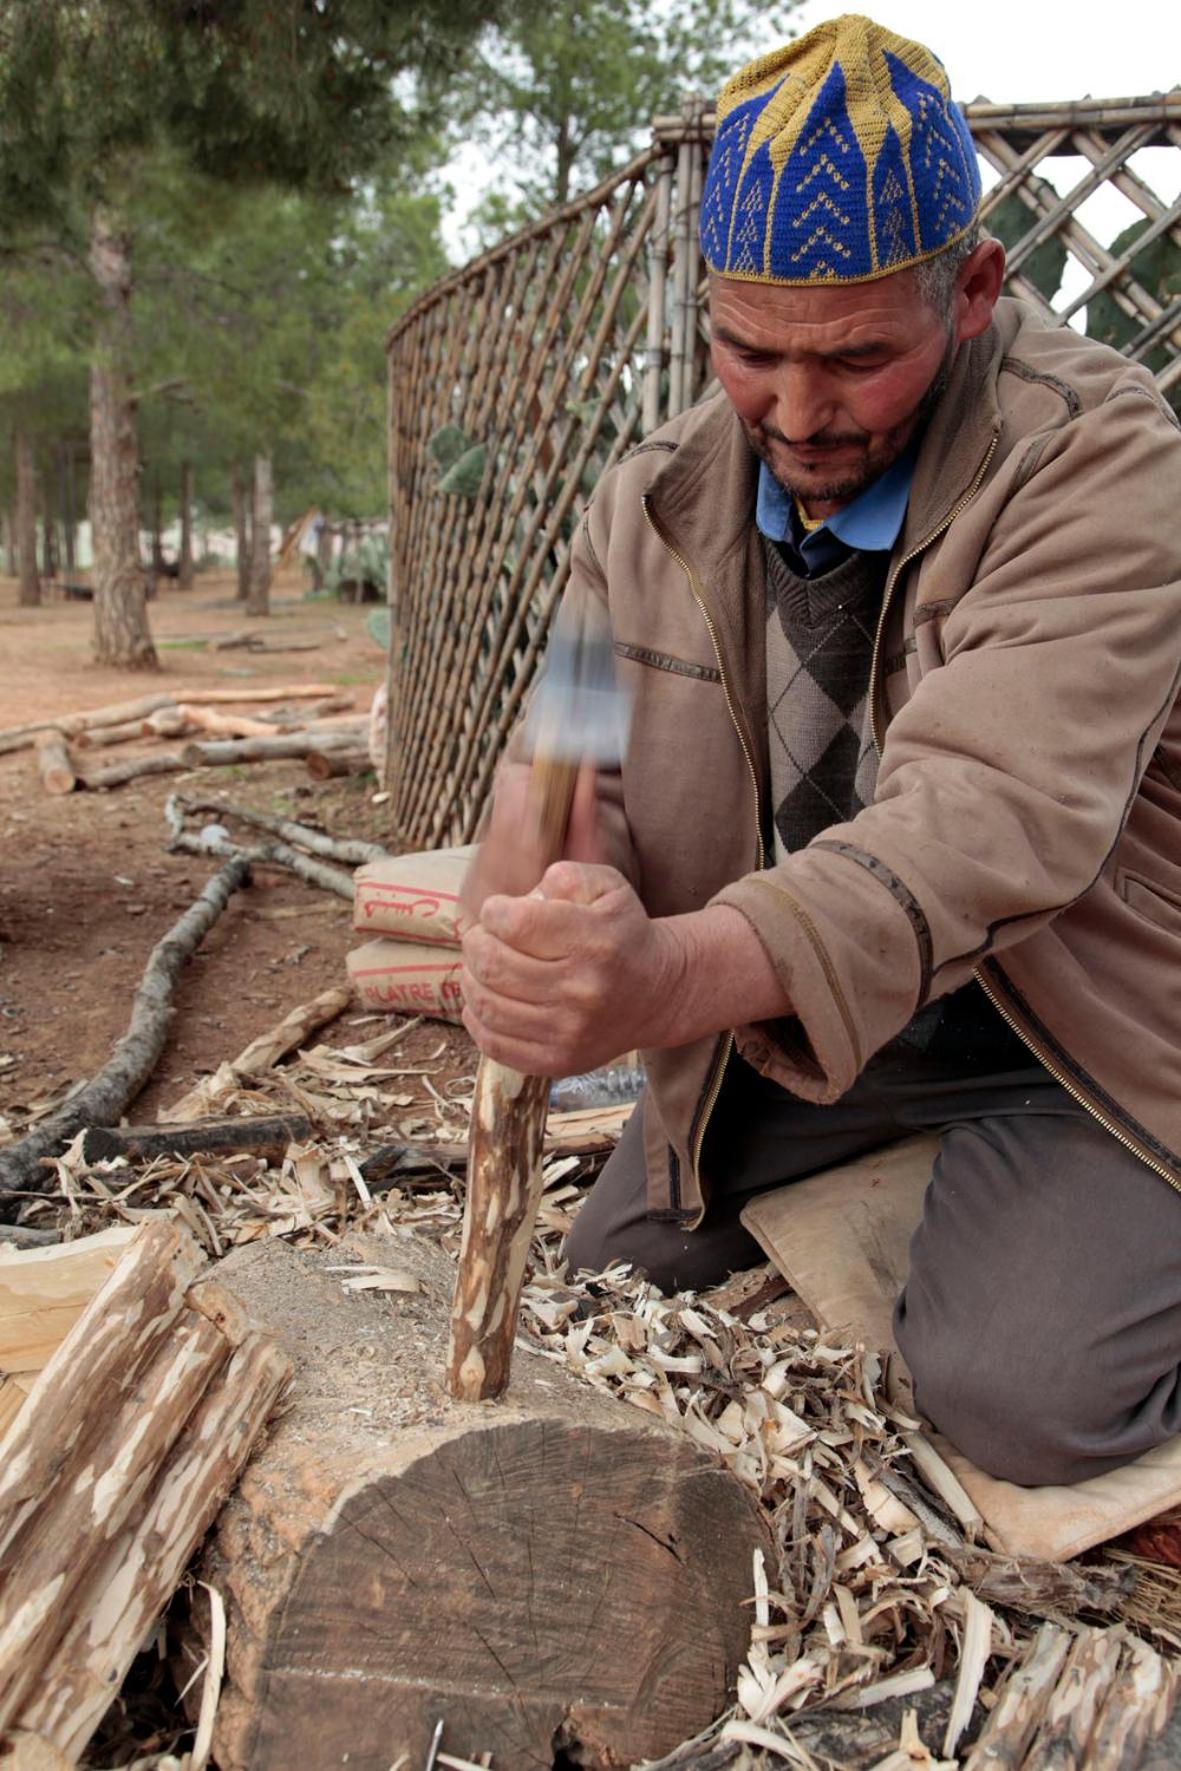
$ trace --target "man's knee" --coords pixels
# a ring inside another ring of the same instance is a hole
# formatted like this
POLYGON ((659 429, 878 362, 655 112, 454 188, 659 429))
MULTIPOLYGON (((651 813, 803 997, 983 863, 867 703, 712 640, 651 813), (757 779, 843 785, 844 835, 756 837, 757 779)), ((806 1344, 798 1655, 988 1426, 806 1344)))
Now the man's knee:
POLYGON ((990 1335, 989 1325, 964 1319, 922 1333, 907 1316, 905 1292, 895 1316, 896 1339, 913 1379, 916 1404, 925 1417, 961 1451, 989 1475, 1025 1486, 1070 1485, 1130 1461, 1143 1447, 1119 1449, 1119 1409, 1105 1395, 1095 1369, 1047 1337, 1036 1343, 1027 1337, 1019 1346, 1003 1331, 990 1335))
POLYGON ((692 1238, 673 1226, 634 1222, 618 1226, 603 1221, 593 1210, 593 1193, 568 1234, 565 1245, 568 1272, 572 1275, 581 1271, 599 1273, 614 1263, 625 1262, 644 1274, 659 1290, 667 1294, 682 1288, 689 1282, 682 1275, 694 1252, 692 1238))

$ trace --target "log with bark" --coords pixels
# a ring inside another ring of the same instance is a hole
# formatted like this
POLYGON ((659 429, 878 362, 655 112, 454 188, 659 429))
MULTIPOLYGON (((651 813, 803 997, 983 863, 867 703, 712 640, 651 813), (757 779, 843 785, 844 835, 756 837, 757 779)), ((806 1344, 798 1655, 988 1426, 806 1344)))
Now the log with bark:
POLYGON ((273 726, 245 715, 229 713, 220 713, 215 709, 195 703, 181 702, 177 710, 190 725, 211 736, 235 739, 258 737, 271 738, 275 735, 273 726))
POLYGON ((73 792, 78 783, 78 775, 64 736, 60 731, 54 730, 42 734, 38 739, 36 752, 39 773, 43 790, 51 796, 62 796, 73 792))
MULTIPOLYGON (((215 1728, 214 1757, 224 1771, 290 1771, 296 1741, 300 1765, 384 1771, 394 1762, 421 1767, 440 1719, 448 1753, 471 1760, 484 1751, 515 1771, 555 1764, 622 1765, 662 1754, 707 1724, 724 1706, 749 1638, 752 1552, 769 1544, 753 1495, 709 1452, 650 1414, 583 1384, 562 1366, 523 1354, 509 1396, 495 1409, 449 1400, 439 1392, 455 1266, 426 1240, 362 1238, 328 1250, 296 1251, 276 1239, 233 1251, 218 1274, 297 1362, 290 1404, 219 1520, 197 1573, 225 1596, 229 1621, 227 1664, 215 1728)), ((188 1680, 201 1647, 193 1641, 179 1671, 188 1680)))
POLYGON ((373 764, 367 750, 348 748, 350 749, 310 753, 306 760, 307 773, 314 781, 348 777, 372 770, 373 764))
POLYGON ((249 688, 228 688, 186 692, 186 700, 189 705, 256 704, 302 700, 315 700, 333 696, 337 693, 335 684, 311 682, 280 686, 249 688))
POLYGON ((203 1257, 186 1231, 164 1218, 140 1226, 116 1251, 107 1236, 42 1254, 33 1281, 49 1289, 56 1264, 73 1276, 63 1289, 75 1303, 82 1257, 109 1267, 44 1363, 0 1445, 0 1727, 38 1735, 74 1762, 104 1714, 145 1634, 174 1589, 193 1550, 226 1496, 289 1372, 288 1362, 224 1288, 202 1276, 203 1257))
POLYGON ((81 1090, 16 1143, 0 1151, 0 1195, 34 1187, 43 1177, 40 1163, 85 1127, 115 1124, 147 1081, 164 1047, 172 1014, 171 996, 179 973, 236 891, 250 883, 249 863, 238 857, 225 865, 208 883, 195 902, 164 935, 152 951, 134 999, 129 1025, 107 1063, 81 1090))
POLYGON ((56 728, 70 738, 91 730, 143 719, 160 709, 175 704, 172 694, 159 693, 93 709, 25 723, 0 731, 0 754, 34 745, 38 733, 56 728))
POLYGON ((85 769, 80 778, 82 785, 89 790, 109 790, 142 778, 181 771, 186 765, 181 755, 175 752, 163 752, 139 756, 100 768, 85 769))
POLYGON ((278 759, 302 759, 314 754, 323 754, 355 748, 356 734, 347 728, 318 734, 303 732, 233 740, 195 741, 185 746, 180 756, 185 767, 220 766, 278 759))
POLYGON ((82 1155, 87 1164, 121 1158, 131 1161, 145 1161, 161 1156, 187 1157, 198 1154, 251 1153, 269 1159, 280 1160, 290 1142, 306 1140, 313 1134, 310 1122, 303 1113, 291 1112, 249 1118, 243 1117, 201 1119, 178 1124, 155 1124, 88 1128, 83 1136, 82 1155))

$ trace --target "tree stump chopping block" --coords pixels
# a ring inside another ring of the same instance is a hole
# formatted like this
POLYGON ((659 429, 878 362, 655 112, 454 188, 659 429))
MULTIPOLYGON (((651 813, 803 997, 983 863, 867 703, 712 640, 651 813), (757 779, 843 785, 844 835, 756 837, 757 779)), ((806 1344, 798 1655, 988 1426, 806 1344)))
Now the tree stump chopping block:
MULTIPOLYGON (((497 1403, 456 1402, 443 1389, 454 1263, 426 1241, 364 1238, 327 1250, 296 1252, 277 1240, 235 1250, 219 1274, 297 1363, 289 1404, 216 1524, 199 1574, 225 1595, 229 1621, 227 1664, 213 1750, 223 1771, 289 1771, 296 1755, 302 1771, 387 1771, 391 1763, 424 1764, 439 1719, 445 1751, 468 1759, 490 1750, 496 1764, 549 1771, 563 1749, 579 1764, 607 1768, 661 1755, 708 1724, 726 1705, 749 1642, 753 1550, 771 1547, 753 1496, 712 1454, 649 1414, 590 1387, 553 1360, 520 1352, 509 1393, 497 1403)), ((189 1624, 181 1671, 188 1678, 201 1633, 198 1610, 189 1624)))

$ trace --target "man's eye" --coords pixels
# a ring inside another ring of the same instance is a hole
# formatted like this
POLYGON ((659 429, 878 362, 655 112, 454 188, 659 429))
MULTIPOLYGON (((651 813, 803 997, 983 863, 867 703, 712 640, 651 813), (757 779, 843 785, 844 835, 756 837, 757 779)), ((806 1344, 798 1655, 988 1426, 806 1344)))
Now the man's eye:
POLYGON ((865 374, 874 372, 884 367, 884 359, 874 358, 859 357, 855 358, 840 359, 840 366, 844 372, 856 374, 865 374))

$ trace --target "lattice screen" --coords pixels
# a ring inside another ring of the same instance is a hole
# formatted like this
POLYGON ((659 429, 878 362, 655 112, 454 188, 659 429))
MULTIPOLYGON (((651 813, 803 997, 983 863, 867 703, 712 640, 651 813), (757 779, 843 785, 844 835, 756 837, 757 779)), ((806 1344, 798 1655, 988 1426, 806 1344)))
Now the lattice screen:
MULTIPOLYGON (((391 769, 397 837, 407 848, 468 839, 474 833, 503 744, 535 675, 551 616, 568 574, 570 540, 582 506, 600 475, 639 437, 698 398, 708 381, 707 321, 695 222, 713 121, 690 103, 681 119, 659 121, 652 147, 607 183, 450 276, 420 299, 390 335, 392 566, 391 769)), ((1063 106, 967 107, 986 183, 985 220, 1008 247, 1012 287, 1059 319, 1105 339, 1148 367, 1176 404, 1181 404, 1181 91, 1165 97, 1063 106)))

